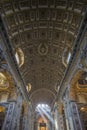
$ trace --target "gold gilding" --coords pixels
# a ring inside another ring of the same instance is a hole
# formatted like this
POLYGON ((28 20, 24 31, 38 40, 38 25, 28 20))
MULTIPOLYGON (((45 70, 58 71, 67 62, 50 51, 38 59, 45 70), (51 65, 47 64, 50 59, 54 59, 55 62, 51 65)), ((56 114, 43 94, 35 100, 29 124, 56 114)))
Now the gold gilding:
POLYGON ((87 111, 87 107, 81 107, 81 109, 80 110, 84 112, 87 111))
POLYGON ((5 74, 1 72, 0 73, 0 89, 7 89, 9 86, 9 82, 5 74))
POLYGON ((4 71, 0 72, 0 91, 10 91, 11 88, 14 87, 14 83, 12 78, 10 74, 11 73, 5 72, 7 71, 4 71), (8 88, 9 88, 9 89, 8 90, 8 88))
POLYGON ((1 106, 0 107, 0 112, 5 112, 5 107, 1 106))
POLYGON ((76 88, 77 86, 77 91, 81 91, 82 93, 82 91, 87 92, 87 84, 83 85, 84 84, 79 84, 77 81, 76 88))

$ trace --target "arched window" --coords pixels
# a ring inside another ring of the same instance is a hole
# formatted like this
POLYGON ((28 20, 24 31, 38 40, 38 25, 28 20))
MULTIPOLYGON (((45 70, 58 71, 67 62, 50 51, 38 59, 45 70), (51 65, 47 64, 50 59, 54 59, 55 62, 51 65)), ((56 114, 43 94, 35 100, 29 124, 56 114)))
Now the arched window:
POLYGON ((21 48, 17 48, 16 51, 15 56, 17 63, 19 66, 20 68, 24 63, 24 54, 21 48))
POLYGON ((66 48, 65 49, 62 56, 62 63, 63 63, 66 68, 69 63, 71 56, 71 49, 68 47, 66 48))
POLYGON ((30 92, 31 90, 31 84, 29 82, 27 86, 26 85, 27 92, 30 92))

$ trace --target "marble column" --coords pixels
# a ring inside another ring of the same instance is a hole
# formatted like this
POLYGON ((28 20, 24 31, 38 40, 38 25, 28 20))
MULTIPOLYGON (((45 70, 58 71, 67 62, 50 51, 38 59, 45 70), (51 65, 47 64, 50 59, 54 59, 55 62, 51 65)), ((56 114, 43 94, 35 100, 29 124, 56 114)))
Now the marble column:
POLYGON ((11 130, 19 130, 20 123, 20 119, 22 106, 22 97, 19 93, 16 104, 15 105, 13 116, 11 128, 11 130))
POLYGON ((63 105, 64 104, 60 103, 58 105, 58 129, 61 130, 65 130, 64 115, 63 110, 63 105))
POLYGON ((53 121, 52 123, 51 121, 52 125, 52 130, 55 130, 54 118, 54 111, 51 112, 51 113, 53 121))
POLYGON ((12 130, 11 127, 13 116, 15 104, 15 102, 10 102, 8 105, 8 109, 6 113, 5 119, 3 125, 2 130, 12 130))
POLYGON ((74 130, 83 130, 80 118, 77 105, 76 102, 70 102, 70 108, 72 115, 73 122, 74 126, 74 130))
POLYGON ((31 130, 31 113, 30 106, 26 104, 24 113, 23 122, 23 130, 31 130))
POLYGON ((78 109, 77 105, 75 101, 70 101, 68 97, 64 102, 64 108, 66 120, 67 128, 67 130, 83 130, 82 125, 80 119, 79 112, 78 114, 78 109))

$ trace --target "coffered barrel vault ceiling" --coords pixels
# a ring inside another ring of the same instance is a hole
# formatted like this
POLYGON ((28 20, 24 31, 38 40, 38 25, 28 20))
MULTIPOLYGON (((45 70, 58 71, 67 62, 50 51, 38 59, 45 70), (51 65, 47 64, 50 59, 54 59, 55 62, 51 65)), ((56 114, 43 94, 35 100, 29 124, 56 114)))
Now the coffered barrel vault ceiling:
POLYGON ((69 48, 72 53, 72 50, 74 45, 74 41, 77 36, 79 26, 84 15, 84 12, 87 4, 86 0, 76 0, 78 1, 70 0, 0 0, 0 10, 1 12, 7 27, 7 29, 12 46, 14 48, 14 52, 17 48, 21 48, 24 54, 24 63, 20 70, 22 76, 26 85, 26 87, 29 82, 31 85, 31 90, 29 93, 30 98, 34 104, 36 104, 42 102, 47 103, 50 105, 52 104, 56 94, 56 92, 55 88, 59 86, 62 79, 64 75, 66 69, 62 62, 62 57, 65 49, 69 48))

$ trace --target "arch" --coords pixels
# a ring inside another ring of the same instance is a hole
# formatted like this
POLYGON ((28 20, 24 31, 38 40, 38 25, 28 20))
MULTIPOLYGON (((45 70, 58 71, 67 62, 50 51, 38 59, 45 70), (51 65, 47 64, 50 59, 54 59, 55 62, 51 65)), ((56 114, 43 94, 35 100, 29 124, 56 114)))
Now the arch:
POLYGON ((32 96, 36 93, 40 91, 47 91, 53 95, 55 97, 56 96, 55 93, 54 93, 50 90, 45 88, 41 88, 36 90, 31 94, 30 98, 30 100, 32 96))
POLYGON ((53 101, 53 98, 54 100, 56 96, 52 91, 45 88, 40 88, 42 89, 38 89, 31 94, 30 97, 31 103, 32 101, 35 105, 35 106, 40 103, 44 103, 49 105, 50 106, 53 101))
MULTIPOLYGON (((78 70, 73 76, 73 77, 70 83, 69 95, 70 99, 78 102, 82 102, 82 100, 84 104, 85 101, 85 99, 84 96, 85 98, 84 93, 87 93, 87 83, 84 85, 83 85, 79 83, 82 78, 81 79, 82 76, 85 72, 84 70, 78 70)), ((87 72, 86 72, 86 73, 87 73, 87 72)))

